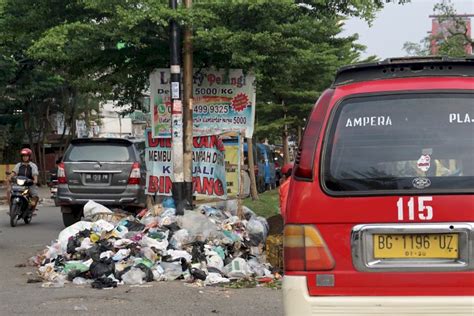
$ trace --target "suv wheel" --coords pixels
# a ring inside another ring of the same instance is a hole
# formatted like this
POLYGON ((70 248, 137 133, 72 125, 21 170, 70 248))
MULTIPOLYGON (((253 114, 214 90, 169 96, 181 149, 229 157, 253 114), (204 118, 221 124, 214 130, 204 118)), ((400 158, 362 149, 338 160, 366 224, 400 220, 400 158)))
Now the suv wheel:
POLYGON ((63 220, 65 227, 66 227, 70 226, 81 220, 82 215, 80 209, 78 209, 70 207, 62 206, 61 209, 63 220))

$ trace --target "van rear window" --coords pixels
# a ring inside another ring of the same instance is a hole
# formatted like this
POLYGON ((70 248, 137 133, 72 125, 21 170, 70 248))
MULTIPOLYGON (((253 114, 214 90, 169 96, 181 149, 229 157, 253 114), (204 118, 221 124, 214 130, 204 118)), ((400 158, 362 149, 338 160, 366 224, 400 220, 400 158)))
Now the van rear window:
POLYGON ((76 162, 85 161, 102 161, 100 162, 109 161, 126 162, 131 160, 130 149, 131 151, 131 146, 125 146, 122 144, 91 143, 90 143, 80 143, 72 146, 69 152, 65 158, 65 161, 72 161, 76 162))
POLYGON ((365 96, 346 99, 338 106, 330 128, 323 159, 323 185, 330 191, 341 193, 345 192, 360 193, 382 193, 401 191, 443 191, 470 192, 474 191, 474 94, 464 93, 434 93, 414 94, 406 94, 365 96))

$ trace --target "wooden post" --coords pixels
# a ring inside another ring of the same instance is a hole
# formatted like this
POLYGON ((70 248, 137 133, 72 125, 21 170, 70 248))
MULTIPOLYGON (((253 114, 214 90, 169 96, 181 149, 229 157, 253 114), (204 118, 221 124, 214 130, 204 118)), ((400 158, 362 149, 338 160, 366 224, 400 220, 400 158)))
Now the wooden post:
POLYGON ((253 145, 252 138, 247 138, 248 156, 249 175, 250 179, 250 188, 251 196, 253 200, 257 200, 259 199, 256 185, 255 170, 254 160, 253 151, 253 145))

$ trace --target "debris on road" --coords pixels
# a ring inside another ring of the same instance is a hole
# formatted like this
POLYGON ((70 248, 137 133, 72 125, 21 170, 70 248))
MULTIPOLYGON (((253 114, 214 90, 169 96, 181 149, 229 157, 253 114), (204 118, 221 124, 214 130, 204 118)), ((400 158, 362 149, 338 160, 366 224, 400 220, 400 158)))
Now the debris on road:
POLYGON ((269 228, 266 220, 244 206, 242 219, 238 217, 236 204, 228 203, 217 206, 202 205, 192 211, 187 211, 181 216, 177 216, 175 208, 167 203, 140 212, 135 216, 120 210, 112 210, 90 200, 84 207, 85 220, 77 222, 61 231, 57 239, 41 253, 29 260, 38 267, 38 274, 44 282, 42 287, 62 287, 68 282, 78 285, 90 284, 94 289, 110 288, 124 284, 139 286, 152 281, 182 280, 202 286, 220 284, 230 284, 244 280, 249 284, 256 284, 266 282, 275 278, 271 265, 266 262, 265 245, 269 228))

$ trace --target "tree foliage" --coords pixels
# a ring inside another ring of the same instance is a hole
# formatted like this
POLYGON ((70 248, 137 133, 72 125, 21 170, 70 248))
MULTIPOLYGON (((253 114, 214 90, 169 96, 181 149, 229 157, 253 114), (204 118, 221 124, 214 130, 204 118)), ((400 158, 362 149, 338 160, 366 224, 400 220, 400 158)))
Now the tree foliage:
MULTIPOLYGON (((301 126, 301 122, 322 90, 329 85, 338 67, 358 60, 362 46, 355 44, 357 36, 342 37, 340 34, 344 19, 349 16, 359 16, 370 22, 386 2, 403 3, 407 0, 266 0, 250 1, 194 0, 192 9, 170 10, 167 0, 0 0, 0 93, 0 111, 11 113, 14 108, 33 114, 32 119, 44 118, 47 112, 62 111, 70 122, 80 113, 91 109, 91 102, 81 102, 96 97, 114 101, 119 105, 132 105, 132 109, 141 107, 143 92, 147 87, 149 74, 154 68, 169 67, 169 21, 172 17, 184 26, 191 25, 194 30, 194 67, 239 68, 254 72, 257 77, 258 123, 257 132, 261 135, 276 136, 285 123, 293 127, 301 126)), ((34 126, 44 126, 37 122, 29 123, 28 129, 34 126)))

